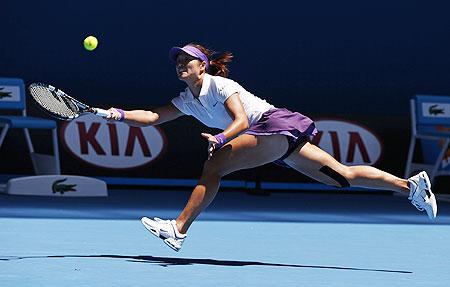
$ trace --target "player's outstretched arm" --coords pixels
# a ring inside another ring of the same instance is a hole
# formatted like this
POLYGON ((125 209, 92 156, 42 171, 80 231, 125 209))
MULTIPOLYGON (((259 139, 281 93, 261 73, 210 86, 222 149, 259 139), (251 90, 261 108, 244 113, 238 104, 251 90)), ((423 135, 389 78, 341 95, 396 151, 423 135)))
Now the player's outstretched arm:
POLYGON ((184 114, 180 111, 171 103, 164 106, 156 108, 152 111, 144 110, 134 110, 126 111, 116 108, 111 108, 108 110, 111 114, 110 119, 123 121, 131 125, 138 126, 142 126, 157 125, 169 121, 176 119, 184 114))

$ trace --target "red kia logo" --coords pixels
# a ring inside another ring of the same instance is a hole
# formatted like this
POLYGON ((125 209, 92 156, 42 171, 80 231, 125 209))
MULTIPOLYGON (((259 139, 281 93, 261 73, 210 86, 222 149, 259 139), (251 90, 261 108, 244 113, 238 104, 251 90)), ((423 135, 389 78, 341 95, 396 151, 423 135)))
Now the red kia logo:
POLYGON ((314 122, 318 130, 318 134, 313 138, 312 142, 332 155, 337 160, 346 165, 359 165, 363 164, 368 165, 373 165, 380 159, 382 152, 382 145, 377 135, 361 125, 353 122, 338 120, 319 120, 314 122))
POLYGON ((144 127, 135 127, 119 122, 110 122, 98 117, 94 115, 84 115, 64 125, 61 131, 61 136, 64 145, 68 151, 76 157, 84 161, 97 166, 116 169, 126 169, 144 165, 154 160, 161 155, 165 145, 165 138, 163 134, 159 129, 152 126, 144 127))

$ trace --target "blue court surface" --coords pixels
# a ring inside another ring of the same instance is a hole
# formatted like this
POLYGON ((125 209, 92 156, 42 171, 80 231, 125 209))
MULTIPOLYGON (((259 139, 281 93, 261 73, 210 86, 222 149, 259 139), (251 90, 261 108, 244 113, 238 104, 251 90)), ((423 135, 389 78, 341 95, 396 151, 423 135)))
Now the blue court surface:
POLYGON ((450 205, 440 200, 438 220, 430 222, 425 214, 417 211, 405 197, 383 194, 313 193, 296 193, 276 192, 268 196, 254 196, 241 191, 224 190, 220 192, 213 203, 194 223, 180 252, 175 252, 141 226, 140 216, 175 218, 191 193, 187 190, 111 190, 108 198, 47 198, 43 197, 0 195, 0 287, 17 286, 194 286, 198 287, 217 286, 450 286, 450 205))

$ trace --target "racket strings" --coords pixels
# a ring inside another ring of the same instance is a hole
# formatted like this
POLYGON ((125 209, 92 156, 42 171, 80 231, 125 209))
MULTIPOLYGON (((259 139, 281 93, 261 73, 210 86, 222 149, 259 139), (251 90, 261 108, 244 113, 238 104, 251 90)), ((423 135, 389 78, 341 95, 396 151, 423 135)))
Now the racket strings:
POLYGON ((78 106, 74 104, 71 100, 65 97, 63 92, 51 90, 47 87, 36 85, 31 87, 30 88, 30 92, 36 102, 42 107, 48 111, 59 117, 71 119, 77 117, 79 111, 78 106))

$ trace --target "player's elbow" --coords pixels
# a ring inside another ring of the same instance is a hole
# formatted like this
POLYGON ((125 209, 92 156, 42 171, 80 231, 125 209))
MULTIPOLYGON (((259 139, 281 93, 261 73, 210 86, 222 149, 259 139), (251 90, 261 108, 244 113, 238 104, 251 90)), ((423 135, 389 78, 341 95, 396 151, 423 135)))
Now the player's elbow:
POLYGON ((245 116, 246 117, 241 117, 239 120, 239 124, 241 129, 243 130, 247 130, 249 127, 249 122, 247 117, 245 116))
POLYGON ((147 126, 154 125, 156 124, 159 118, 159 115, 156 113, 149 111, 145 111, 145 113, 143 117, 142 123, 147 126))

